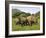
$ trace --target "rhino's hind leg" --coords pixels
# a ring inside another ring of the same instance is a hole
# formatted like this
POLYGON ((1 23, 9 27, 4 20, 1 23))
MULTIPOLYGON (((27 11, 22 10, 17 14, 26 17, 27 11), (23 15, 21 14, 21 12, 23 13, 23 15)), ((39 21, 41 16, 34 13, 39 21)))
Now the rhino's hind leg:
POLYGON ((31 21, 31 27, 33 25, 34 21, 31 21))
POLYGON ((30 22, 31 27, 32 26, 32 22, 30 22))
POLYGON ((31 23, 30 21, 28 25, 31 25, 31 23))

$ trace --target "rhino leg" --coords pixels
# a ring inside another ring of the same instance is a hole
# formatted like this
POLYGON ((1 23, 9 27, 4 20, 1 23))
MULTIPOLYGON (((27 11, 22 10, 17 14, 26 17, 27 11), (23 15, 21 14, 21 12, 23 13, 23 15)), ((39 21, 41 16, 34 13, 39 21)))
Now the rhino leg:
POLYGON ((34 22, 35 21, 31 21, 31 27, 32 25, 34 22))
POLYGON ((26 21, 26 25, 30 25, 29 21, 27 19, 26 21))
POLYGON ((20 24, 19 23, 19 21, 15 22, 16 25, 20 24))
POLYGON ((31 25, 31 22, 29 20, 29 25, 31 25))

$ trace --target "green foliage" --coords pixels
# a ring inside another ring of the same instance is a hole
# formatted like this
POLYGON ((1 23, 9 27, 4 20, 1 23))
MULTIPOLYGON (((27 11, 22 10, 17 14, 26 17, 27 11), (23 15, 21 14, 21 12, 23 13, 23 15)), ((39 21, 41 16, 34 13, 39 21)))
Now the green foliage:
POLYGON ((18 16, 23 16, 24 17, 32 15, 29 13, 21 12, 17 12, 14 14, 12 14, 13 19, 14 18, 18 16))
POLYGON ((16 13, 12 15, 12 17, 16 17, 20 15, 21 13, 20 12, 16 12, 16 13))
MULTIPOLYGON (((16 18, 12 18, 12 31, 19 31, 30 30, 40 30, 40 25, 38 24, 33 24, 32 26, 30 25, 26 25, 25 26, 23 25, 18 24, 17 26, 14 19, 16 18)), ((38 19, 38 21, 39 21, 39 20, 38 19)))
POLYGON ((28 16, 32 15, 30 13, 26 13, 27 17, 28 16))

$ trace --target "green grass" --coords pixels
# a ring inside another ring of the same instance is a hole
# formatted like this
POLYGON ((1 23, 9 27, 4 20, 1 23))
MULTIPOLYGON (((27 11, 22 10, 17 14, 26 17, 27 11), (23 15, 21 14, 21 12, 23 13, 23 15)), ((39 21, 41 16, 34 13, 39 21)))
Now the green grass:
POLYGON ((24 25, 26 26, 22 25, 16 25, 15 21, 16 20, 12 19, 12 31, 21 31, 32 30, 40 30, 40 25, 38 24, 33 24, 32 26, 30 25, 24 25))

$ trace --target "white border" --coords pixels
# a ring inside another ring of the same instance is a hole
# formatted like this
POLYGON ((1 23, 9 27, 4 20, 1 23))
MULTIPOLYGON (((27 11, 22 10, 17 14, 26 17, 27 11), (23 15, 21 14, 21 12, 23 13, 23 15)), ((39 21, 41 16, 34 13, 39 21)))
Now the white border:
POLYGON ((15 4, 9 4, 9 35, 14 35, 25 34, 30 34, 39 33, 43 33, 43 6, 41 5, 27 5, 15 4), (12 6, 24 7, 39 7, 40 9, 40 30, 36 30, 28 31, 12 31, 12 6))

